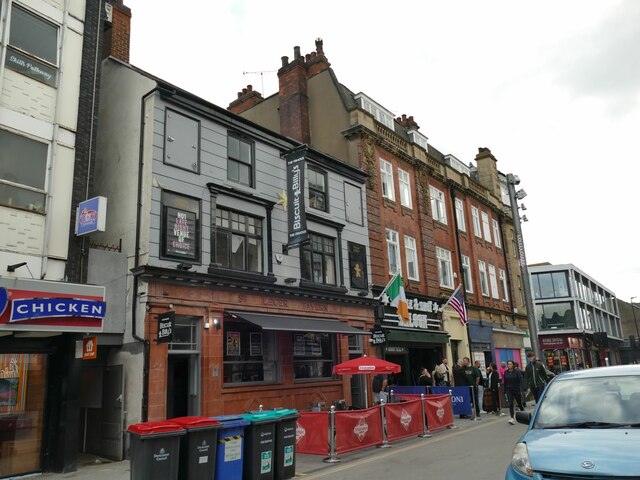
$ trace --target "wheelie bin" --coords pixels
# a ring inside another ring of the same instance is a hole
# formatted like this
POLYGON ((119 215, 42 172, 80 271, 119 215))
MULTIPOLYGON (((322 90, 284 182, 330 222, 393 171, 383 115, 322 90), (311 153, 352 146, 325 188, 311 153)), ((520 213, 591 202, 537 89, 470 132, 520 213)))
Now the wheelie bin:
POLYGON ((180 438, 187 433, 181 426, 169 421, 149 422, 134 424, 127 428, 130 435, 130 452, 131 480, 177 480, 178 476, 180 444, 180 438))
POLYGON ((221 426, 219 421, 205 417, 197 416, 187 416, 170 419, 170 421, 179 425, 186 431, 186 435, 182 436, 180 440, 180 458, 178 476, 178 480, 213 480, 215 469, 216 448, 217 442, 217 431, 221 426))
POLYGON ((243 414, 242 417, 250 422, 246 429, 245 444, 244 452, 245 456, 243 480, 274 480, 275 433, 278 416, 272 409, 267 411, 253 412, 247 414, 243 414))
POLYGON ((274 469, 274 480, 281 480, 290 479, 295 476, 296 454, 296 436, 297 420, 300 416, 296 409, 277 409, 273 411, 278 419, 276 426, 274 469))
POLYGON ((215 478, 219 480, 242 480, 243 476, 244 442, 245 427, 249 425, 249 421, 244 419, 238 415, 228 415, 224 416, 211 417, 215 420, 220 421, 221 425, 217 432, 217 451, 215 463, 215 478))

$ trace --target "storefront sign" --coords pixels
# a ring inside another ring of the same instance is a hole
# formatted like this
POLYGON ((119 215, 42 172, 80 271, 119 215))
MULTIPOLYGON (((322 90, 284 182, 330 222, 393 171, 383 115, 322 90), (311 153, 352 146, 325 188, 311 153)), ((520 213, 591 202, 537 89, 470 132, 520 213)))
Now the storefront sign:
POLYGON ((82 343, 83 346, 82 351, 82 360, 91 360, 97 358, 97 336, 91 336, 83 338, 82 343))
POLYGON ((197 256, 196 234, 197 230, 197 217, 194 212, 182 210, 171 207, 165 207, 165 255, 192 260, 196 260, 197 256))
POLYGON ((7 49, 5 65, 9 68, 22 74, 44 83, 52 87, 55 87, 57 78, 57 71, 53 68, 46 64, 26 56, 17 51, 12 49, 7 49))
POLYGON ((173 333, 175 326, 175 311, 169 311, 158 315, 158 328, 157 343, 164 343, 171 342, 173 338, 173 333))
POLYGON ((395 346, 387 345, 385 348, 385 353, 392 354, 406 354, 408 351, 406 347, 400 346, 395 346))
POLYGON ((81 202, 76 210, 76 235, 80 236, 98 231, 105 231, 106 220, 107 198, 98 196, 81 202))
POLYGON ((372 345, 384 345, 386 342, 386 335, 384 330, 380 328, 375 328, 371 330, 371 339, 370 341, 372 345))
POLYGON ((106 312, 106 304, 104 300, 104 287, 32 280, 20 280, 14 283, 17 287, 42 287, 42 291, 29 288, 8 288, 0 286, 0 330, 26 330, 72 332, 102 332, 102 325, 106 312))
POLYGON ((566 337, 554 336, 540 336, 540 347, 544 349, 551 349, 568 348, 568 343, 566 337))
POLYGON ((307 150, 306 147, 301 149, 297 149, 285 155, 287 170, 287 199, 288 221, 288 240, 287 244, 289 248, 300 246, 308 241, 308 235, 306 222, 305 199, 305 183, 304 179, 305 165, 305 159, 307 150))
MULTIPOLYGON (((415 298, 408 298, 407 301, 410 318, 408 325, 399 319, 397 314, 392 307, 389 307, 389 311, 385 312, 385 316, 384 320, 385 324, 391 324, 402 327, 435 330, 439 330, 442 323, 442 319, 437 317, 444 309, 445 302, 437 300, 422 300, 415 298)), ((388 296, 384 293, 381 297, 381 303, 387 307, 390 302, 388 296)))

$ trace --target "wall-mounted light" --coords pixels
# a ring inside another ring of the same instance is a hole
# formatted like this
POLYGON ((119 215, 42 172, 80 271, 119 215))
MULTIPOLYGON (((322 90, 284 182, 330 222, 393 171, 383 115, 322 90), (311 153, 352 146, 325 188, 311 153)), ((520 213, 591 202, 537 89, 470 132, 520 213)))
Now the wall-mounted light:
POLYGON ((15 270, 24 266, 27 265, 27 262, 21 262, 15 264, 7 265, 7 271, 10 272, 15 272, 15 270))
POLYGON ((364 297, 368 296, 369 291, 361 291, 356 294, 360 297, 364 297))
POLYGON ((221 327, 220 320, 217 318, 212 318, 213 324, 216 330, 219 330, 221 327))
POLYGON ((210 324, 209 320, 206 320, 203 326, 204 326, 204 329, 208 329, 210 328, 210 324))
POLYGON ((193 266, 192 264, 184 263, 178 263, 176 266, 177 269, 186 271, 191 269, 193 266))
POLYGON ((296 278, 290 277, 288 277, 284 279, 284 282, 287 284, 291 284, 295 283, 298 279, 296 278))

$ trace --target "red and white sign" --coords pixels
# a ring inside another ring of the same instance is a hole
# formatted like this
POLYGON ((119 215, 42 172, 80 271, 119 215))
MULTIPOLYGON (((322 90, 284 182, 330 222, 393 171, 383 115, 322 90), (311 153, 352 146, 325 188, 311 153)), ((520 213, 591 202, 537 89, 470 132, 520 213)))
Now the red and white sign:
POLYGON ((97 358, 97 349, 98 345, 96 336, 91 336, 83 338, 83 342, 82 357, 83 360, 92 360, 97 358))

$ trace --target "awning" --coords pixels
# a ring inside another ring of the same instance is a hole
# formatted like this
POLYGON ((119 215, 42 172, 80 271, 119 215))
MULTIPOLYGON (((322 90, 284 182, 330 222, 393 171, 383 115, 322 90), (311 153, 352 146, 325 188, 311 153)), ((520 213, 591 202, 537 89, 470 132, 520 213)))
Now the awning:
POLYGON ((231 312, 227 311, 224 315, 229 315, 233 318, 239 318, 260 327, 264 330, 293 331, 300 332, 329 333, 335 333, 351 335, 370 335, 370 332, 352 327, 343 322, 333 319, 324 319, 305 317, 263 314, 244 312, 231 312))
POLYGON ((427 343, 445 344, 449 342, 449 336, 445 333, 424 332, 411 330, 405 330, 389 329, 387 332, 387 342, 408 343, 422 344, 427 343))

